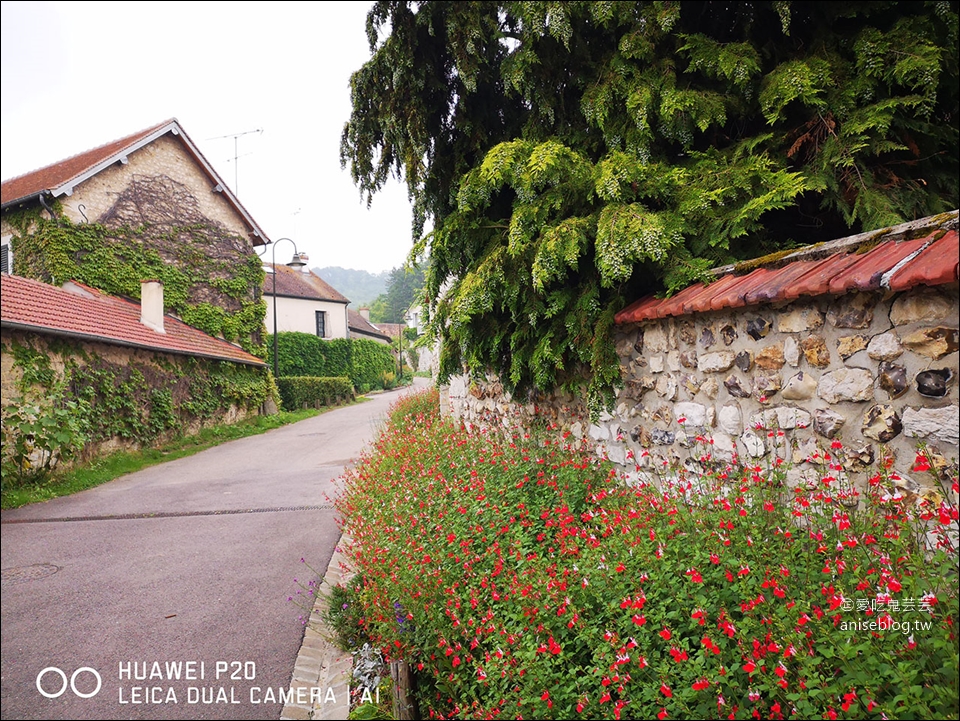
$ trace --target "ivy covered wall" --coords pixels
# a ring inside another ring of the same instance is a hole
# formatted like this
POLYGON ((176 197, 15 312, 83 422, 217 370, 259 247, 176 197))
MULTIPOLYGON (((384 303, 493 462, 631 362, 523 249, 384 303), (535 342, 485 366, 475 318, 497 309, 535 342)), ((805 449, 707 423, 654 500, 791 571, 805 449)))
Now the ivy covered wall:
POLYGON ((37 206, 5 213, 4 224, 10 231, 16 274, 58 285, 72 279, 115 295, 139 298, 141 279, 155 279, 163 282, 165 310, 200 330, 236 343, 252 354, 264 357, 263 339, 265 306, 260 293, 263 277, 261 262, 246 239, 222 223, 205 216, 189 188, 165 175, 133 176, 112 205, 95 222, 72 222, 57 204, 54 218, 37 206))
POLYGON ((5 330, 0 341, 2 356, 2 403, 4 411, 5 447, 8 416, 27 404, 41 407, 41 412, 55 418, 56 411, 70 408, 87 457, 120 448, 138 448, 173 436, 193 433, 205 425, 237 421, 257 412, 262 403, 277 396, 267 368, 72 340, 19 331, 5 330))

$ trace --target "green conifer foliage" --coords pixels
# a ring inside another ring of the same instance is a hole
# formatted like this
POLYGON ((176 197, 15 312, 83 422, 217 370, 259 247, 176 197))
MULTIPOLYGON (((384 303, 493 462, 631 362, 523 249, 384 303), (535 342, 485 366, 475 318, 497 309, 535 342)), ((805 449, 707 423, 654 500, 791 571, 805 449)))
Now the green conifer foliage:
POLYGON ((342 136, 341 159, 369 201, 392 174, 405 180, 414 209, 414 257, 430 257, 427 284, 433 332, 442 338, 441 374, 494 369, 513 387, 552 388, 590 378, 595 398, 612 388, 619 376, 610 336, 614 312, 644 292, 675 292, 719 264, 950 210, 958 203, 958 6, 956 2, 793 3, 789 2, 425 2, 376 2, 367 19, 372 58, 352 77, 353 111, 342 136))

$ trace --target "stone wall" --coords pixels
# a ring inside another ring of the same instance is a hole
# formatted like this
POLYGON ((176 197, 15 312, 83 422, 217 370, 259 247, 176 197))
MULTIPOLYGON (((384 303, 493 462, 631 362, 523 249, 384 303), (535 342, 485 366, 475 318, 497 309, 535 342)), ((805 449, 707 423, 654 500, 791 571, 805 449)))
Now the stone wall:
MULTIPOLYGON (((38 383, 24 387, 24 369, 15 357, 15 345, 46 356, 54 384, 61 384, 68 369, 73 367, 76 379, 65 388, 65 398, 75 399, 74 393, 86 386, 88 373, 106 370, 116 377, 117 382, 130 381, 128 371, 139 373, 144 381, 135 388, 131 401, 149 421, 151 391, 157 390, 169 392, 173 410, 182 422, 176 428, 162 430, 148 440, 152 445, 181 434, 192 435, 204 427, 220 424, 232 424, 258 414, 259 407, 248 407, 224 401, 215 412, 200 418, 184 409, 192 399, 191 386, 198 374, 197 368, 189 366, 187 356, 124 347, 97 342, 62 338, 4 328, 0 339, 0 406, 19 405, 22 399, 44 405, 52 401, 50 387, 38 383)), ((85 460, 120 450, 134 450, 148 444, 128 433, 103 438, 104 432, 94 429, 82 455, 85 460)), ((201 369, 210 368, 219 362, 195 358, 201 369)))
POLYGON ((894 469, 907 476, 921 440, 947 459, 957 459, 960 428, 960 395, 958 391, 958 285, 954 284, 897 294, 865 293, 801 300, 785 306, 739 308, 619 327, 616 342, 624 382, 614 407, 591 425, 579 396, 534 396, 516 404, 494 378, 451 380, 448 401, 452 415, 477 425, 518 425, 539 417, 554 421, 601 456, 620 464, 628 475, 645 477, 653 470, 699 458, 706 450, 699 438, 712 443, 708 450, 715 459, 758 462, 775 454, 792 461, 792 475, 804 474, 818 448, 829 449, 835 440, 843 443, 844 468, 855 476, 878 459, 882 448, 894 456, 894 469))

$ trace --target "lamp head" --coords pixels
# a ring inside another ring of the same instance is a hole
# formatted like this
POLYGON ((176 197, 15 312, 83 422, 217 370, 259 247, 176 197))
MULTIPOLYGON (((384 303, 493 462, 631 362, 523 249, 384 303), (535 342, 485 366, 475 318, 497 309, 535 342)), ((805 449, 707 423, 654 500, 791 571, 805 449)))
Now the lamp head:
POLYGON ((300 268, 305 267, 307 263, 303 260, 301 258, 299 253, 295 252, 290 262, 285 265, 295 268, 300 268))

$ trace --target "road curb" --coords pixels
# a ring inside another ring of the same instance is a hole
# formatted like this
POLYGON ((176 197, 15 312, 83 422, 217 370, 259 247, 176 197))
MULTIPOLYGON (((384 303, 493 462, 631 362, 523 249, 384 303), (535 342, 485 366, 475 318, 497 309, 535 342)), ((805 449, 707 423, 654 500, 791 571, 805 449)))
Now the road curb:
POLYGON ((323 611, 332 588, 347 583, 355 574, 347 568, 347 560, 341 549, 345 542, 345 537, 341 535, 318 589, 315 601, 305 631, 301 647, 296 660, 290 684, 292 695, 291 703, 286 704, 281 713, 281 720, 302 721, 317 719, 348 719, 350 707, 349 691, 353 667, 353 655, 337 647, 330 639, 334 638, 334 633, 323 621, 323 611), (301 692, 301 697, 312 698, 308 703, 295 703, 297 688, 318 689, 320 693, 301 692))

